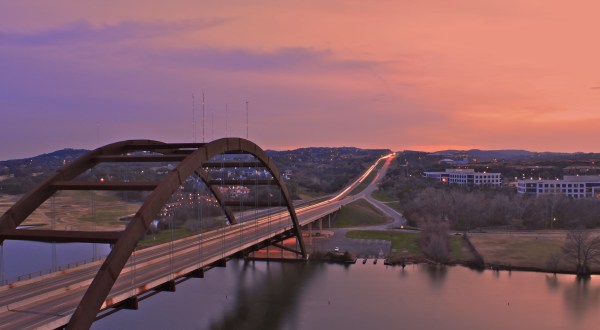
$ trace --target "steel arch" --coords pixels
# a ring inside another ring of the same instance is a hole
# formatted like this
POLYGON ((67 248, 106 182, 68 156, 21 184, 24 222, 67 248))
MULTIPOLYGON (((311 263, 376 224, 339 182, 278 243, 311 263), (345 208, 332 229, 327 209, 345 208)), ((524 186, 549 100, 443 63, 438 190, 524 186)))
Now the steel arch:
POLYGON ((111 252, 101 267, 74 313, 67 327, 69 329, 81 329, 90 327, 117 278, 138 243, 144 236, 152 220, 171 196, 185 180, 210 159, 219 154, 238 152, 252 154, 267 168, 274 178, 276 184, 280 187, 294 226, 294 231, 299 240, 303 256, 305 256, 305 251, 296 214, 288 192, 283 183, 277 169, 272 161, 259 146, 248 140, 237 138, 223 138, 203 145, 186 157, 160 184, 145 201, 114 246, 111 252))
MULTIPOLYGON (((152 191, 125 229, 117 235, 113 233, 99 233, 81 232, 72 234, 82 234, 82 241, 114 241, 113 248, 103 263, 73 314, 67 326, 70 329, 83 329, 91 326, 115 282, 138 243, 144 236, 152 221, 172 195, 187 178, 195 173, 204 181, 211 190, 232 224, 236 222, 234 215, 225 205, 221 194, 208 183, 208 176, 203 167, 210 159, 220 154, 235 153, 244 153, 253 155, 271 174, 274 182, 280 189, 293 224, 293 234, 297 237, 302 256, 306 258, 306 253, 293 203, 288 192, 274 163, 259 146, 248 140, 240 138, 223 138, 207 143, 186 143, 172 144, 149 140, 131 140, 118 142, 99 148, 84 155, 58 171, 34 190, 23 197, 0 218, 0 243, 4 233, 25 232, 16 229, 26 218, 57 191, 69 186, 69 182, 87 170, 104 161, 123 161, 136 158, 122 155, 134 151, 150 150, 165 155, 156 157, 161 161, 171 159, 180 161, 176 168, 155 186, 146 185, 124 184, 89 184, 82 189, 95 190, 104 188, 125 190, 132 189, 152 191)), ((48 231, 48 235, 54 235, 57 239, 71 234, 65 232, 52 234, 48 231)), ((70 182, 71 189, 78 184, 70 182)))

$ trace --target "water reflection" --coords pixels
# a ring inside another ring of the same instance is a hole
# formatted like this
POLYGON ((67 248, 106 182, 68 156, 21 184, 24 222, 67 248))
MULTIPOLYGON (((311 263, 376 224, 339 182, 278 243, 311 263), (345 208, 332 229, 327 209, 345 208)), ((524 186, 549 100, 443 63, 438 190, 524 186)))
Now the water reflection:
POLYGON ((409 274, 408 269, 404 269, 407 267, 402 267, 398 273, 400 278, 406 278, 408 275, 409 274))
MULTIPOLYGON (((223 314, 222 318, 216 322, 211 322, 210 329, 260 329, 271 330, 282 329, 285 324, 295 324, 297 309, 303 289, 323 265, 279 263, 267 263, 264 279, 260 282, 249 285, 240 281, 237 287, 234 307, 229 311, 223 314)), ((250 262, 245 262, 243 267, 244 271, 254 268, 249 266, 250 262)))
MULTIPOLYGON (((95 329, 130 329, 134 328, 155 329, 301 329, 341 328, 348 329, 367 328, 378 329, 403 327, 409 329, 558 329, 597 329, 600 322, 600 277, 594 276, 590 279, 578 279, 572 275, 556 275, 526 272, 504 272, 478 271, 465 268, 434 265, 410 265, 405 268, 360 263, 347 267, 325 264, 247 262, 232 260, 223 268, 210 269, 205 279, 188 281, 179 285, 176 293, 161 294, 143 301, 139 311, 122 311, 93 324, 95 329)), ((4 245, 0 254, 5 271, 13 271, 23 265, 50 266, 50 245, 31 244, 23 245, 13 243, 4 245)), ((57 260, 88 258, 93 253, 89 246, 73 245, 60 245, 57 260)))
POLYGON ((448 270, 448 266, 442 265, 429 264, 425 264, 420 267, 420 271, 427 274, 430 281, 431 287, 437 289, 441 289, 444 285, 447 276, 448 270))
POLYGON ((339 265, 319 264, 290 264, 232 261, 224 268, 212 269, 203 280, 185 282, 175 294, 158 295, 144 302, 138 311, 122 311, 94 324, 95 329, 122 329, 133 328, 156 329, 174 328, 181 329, 382 329, 392 328, 419 329, 478 329, 495 330, 520 329, 597 329, 600 322, 600 278, 594 278, 590 281, 576 281, 575 276, 525 272, 480 272, 462 267, 447 267, 431 265, 410 265, 405 268, 359 263, 348 268, 339 265))
POLYGON ((550 291, 558 291, 559 287, 560 289, 560 284, 556 275, 557 274, 551 275, 546 274, 545 277, 546 283, 549 290, 550 291))
POLYGON ((591 285, 591 278, 583 278, 575 277, 575 278, 572 284, 564 288, 563 297, 566 306, 571 316, 575 319, 579 319, 585 314, 589 312, 598 313, 596 309, 600 300, 600 287, 591 285))

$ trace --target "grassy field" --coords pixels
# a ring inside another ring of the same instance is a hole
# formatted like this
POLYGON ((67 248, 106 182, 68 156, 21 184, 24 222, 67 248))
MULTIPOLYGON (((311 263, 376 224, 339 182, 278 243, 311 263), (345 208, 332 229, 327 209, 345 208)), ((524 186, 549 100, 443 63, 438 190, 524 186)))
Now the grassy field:
MULTIPOLYGON (((538 235, 533 234, 526 236, 516 234, 494 233, 488 234, 478 234, 469 236, 471 241, 486 263, 516 266, 519 267, 533 267, 546 270, 549 257, 553 254, 560 254, 565 238, 565 234, 557 233, 550 235, 545 235, 543 232, 538 235)), ((565 261, 563 259, 559 264, 558 268, 568 270, 573 267, 565 261)))
POLYGON ((193 233, 189 232, 186 228, 176 228, 171 231, 169 230, 163 230, 155 235, 149 235, 138 243, 138 247, 143 248, 164 243, 169 242, 171 239, 176 240, 187 236, 191 236, 193 233))
MULTIPOLYGON (((388 257, 394 258, 403 257, 426 257, 418 245, 419 232, 413 232, 386 231, 364 230, 358 230, 356 231, 349 231, 346 236, 350 238, 385 240, 391 241, 392 254, 388 257)), ((455 261, 468 261, 474 258, 469 251, 461 237, 452 236, 450 239, 450 248, 451 250, 449 258, 455 261)))
POLYGON ((450 245, 450 253, 449 258, 452 260, 468 261, 474 259, 474 257, 465 243, 462 236, 451 236, 449 241, 450 245))
POLYGON ((338 228, 342 228, 379 225, 388 222, 388 218, 378 209, 364 199, 359 199, 342 207, 336 218, 335 227, 338 228))
MULTIPOLYGON (((32 214, 23 222, 23 225, 40 225, 48 227, 54 223, 54 229, 75 230, 118 230, 123 229, 125 224, 119 221, 119 218, 136 212, 140 205, 139 203, 125 202, 120 199, 111 192, 87 192, 65 191, 57 193, 54 197, 54 206, 51 198, 47 200, 32 214)), ((4 212, 18 200, 21 196, 8 196, 4 195, 0 197, 0 212, 4 212)))
POLYGON ((395 196, 393 196, 390 194, 380 189, 378 189, 373 192, 371 196, 375 199, 384 203, 385 203, 392 208, 399 212, 403 212, 400 208, 400 204, 395 196))
POLYGON ((16 202, 21 196, 7 195, 0 195, 0 214, 2 214, 16 202))
POLYGON ((118 221, 121 217, 135 213, 141 205, 136 203, 130 203, 119 200, 116 196, 109 194, 103 195, 96 193, 95 197, 95 214, 92 215, 91 206, 87 206, 88 211, 80 215, 79 219, 83 223, 91 225, 110 227, 113 226, 123 226, 124 222, 118 221))

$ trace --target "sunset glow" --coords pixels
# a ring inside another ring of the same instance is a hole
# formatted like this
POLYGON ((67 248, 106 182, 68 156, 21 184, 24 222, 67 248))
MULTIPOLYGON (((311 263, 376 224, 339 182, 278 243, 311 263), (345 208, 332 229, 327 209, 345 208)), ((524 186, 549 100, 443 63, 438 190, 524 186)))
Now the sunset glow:
POLYGON ((0 139, 0 159, 30 156, 66 147, 90 148, 123 139, 144 138, 172 142, 193 140, 192 93, 196 98, 197 138, 206 141, 225 136, 225 108, 228 104, 228 135, 245 137, 245 100, 250 106, 249 138, 265 148, 282 149, 310 146, 349 146, 433 151, 446 148, 525 149, 536 151, 600 151, 597 143, 600 139, 600 46, 597 41, 599 2, 583 1, 573 4, 562 1, 376 1, 327 1, 313 2, 249 1, 174 2, 156 1, 11 1, 0 3, 0 139), (205 117, 202 125, 201 93, 205 94, 205 117))

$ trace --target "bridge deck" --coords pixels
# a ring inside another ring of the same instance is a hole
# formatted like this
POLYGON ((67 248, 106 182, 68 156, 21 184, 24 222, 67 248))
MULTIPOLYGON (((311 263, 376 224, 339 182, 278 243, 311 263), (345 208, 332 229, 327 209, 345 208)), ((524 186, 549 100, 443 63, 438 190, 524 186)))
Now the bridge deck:
MULTIPOLYGON (((278 212, 271 215, 264 215, 259 218, 228 227, 137 251, 130 259, 127 266, 122 272, 105 302, 103 309, 113 306, 127 299, 152 290, 167 282, 184 276, 195 270, 203 268, 274 236, 292 230, 292 225, 288 212, 278 212)), ((67 323, 85 291, 100 267, 102 260, 75 268, 0 287, 0 323, 3 327, 16 329, 43 328, 57 328, 67 323)), ((300 222, 305 225, 337 210, 342 203, 329 200, 297 208, 300 222)))

